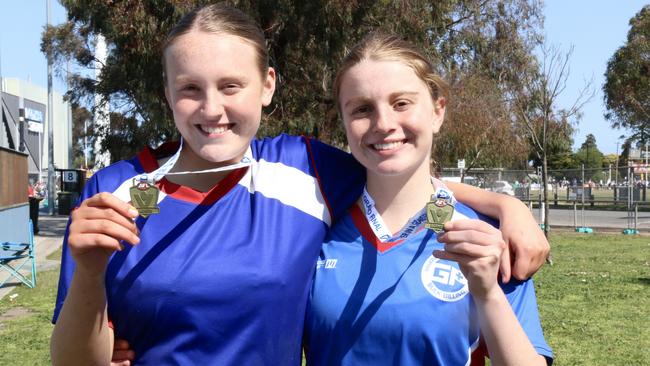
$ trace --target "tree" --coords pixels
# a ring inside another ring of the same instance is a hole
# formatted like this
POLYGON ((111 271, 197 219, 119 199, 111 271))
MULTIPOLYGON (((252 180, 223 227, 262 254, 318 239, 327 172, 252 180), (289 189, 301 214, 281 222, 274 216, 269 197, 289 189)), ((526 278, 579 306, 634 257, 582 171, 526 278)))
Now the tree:
MULTIPOLYGON (((536 38, 541 22, 541 4, 535 0, 492 0, 388 1, 263 0, 253 1, 228 1, 246 12, 259 22, 267 37, 270 54, 279 76, 279 83, 274 103, 268 108, 259 135, 271 135, 281 132, 310 134, 337 145, 344 145, 345 138, 330 96, 329 84, 338 63, 348 48, 370 30, 380 28, 400 34, 422 48, 440 67, 439 72, 455 83, 475 67, 488 72, 489 77, 514 80, 518 71, 532 59, 529 40, 536 38)), ((73 75, 67 97, 82 105, 90 105, 93 93, 99 93, 125 118, 135 118, 143 133, 136 145, 154 144, 173 137, 176 133, 171 116, 165 102, 161 73, 160 46, 165 36, 181 15, 198 5, 209 2, 205 0, 156 0, 131 2, 99 0, 61 0, 68 12, 69 22, 47 29, 43 36, 42 49, 60 65, 71 59, 83 68, 92 69, 95 36, 102 33, 109 46, 109 54, 99 82, 82 71, 73 75)))
POLYGON ((89 151, 88 147, 92 146, 94 142, 94 127, 92 123, 92 114, 88 109, 77 105, 72 105, 72 126, 73 158, 73 166, 80 167, 85 169, 89 168, 88 163, 93 164, 94 159, 87 155, 89 151))
POLYGON ((522 89, 520 94, 516 95, 514 103, 518 113, 521 130, 531 141, 533 150, 541 162, 542 182, 541 189, 544 205, 544 232, 547 237, 549 228, 548 221, 549 208, 548 203, 548 160, 551 136, 554 131, 552 127, 554 122, 569 121, 574 118, 576 124, 582 106, 592 97, 593 93, 589 94, 589 83, 584 87, 576 97, 574 104, 567 109, 558 109, 555 105, 559 96, 564 90, 569 73, 568 63, 573 50, 564 53, 553 47, 544 46, 541 47, 542 59, 537 73, 524 76, 521 81, 522 89))
MULTIPOLYGON (((572 151, 574 129, 570 121, 565 118, 559 121, 553 120, 549 121, 547 139, 547 161, 549 171, 558 170, 574 169, 576 167, 572 151)), ((542 167, 542 161, 535 150, 531 150, 529 154, 529 161, 531 161, 533 166, 542 167)), ((561 172, 554 173, 548 173, 556 178, 562 178, 565 174, 561 172)), ((531 145, 534 142, 530 141, 531 145)))
POLYGON ((575 161, 580 163, 585 168, 585 179, 588 180, 590 179, 595 181, 602 179, 603 157, 603 153, 599 151, 594 134, 588 134, 580 148, 575 154, 575 161))
POLYGON ((606 81, 603 87, 605 105, 607 110, 604 117, 611 122, 612 127, 617 128, 623 127, 632 130, 632 142, 639 141, 644 145, 649 137, 650 127, 650 5, 646 5, 630 21, 630 29, 628 33, 626 43, 615 52, 608 62, 605 74, 606 81))
POLYGON ((438 164, 455 165, 458 158, 466 160, 465 174, 470 174, 471 169, 478 166, 489 167, 511 166, 521 156, 526 154, 528 146, 516 135, 510 120, 506 106, 503 102, 501 91, 494 80, 481 75, 467 75, 459 82, 452 86, 449 112, 440 134, 436 141, 433 156, 439 159, 438 164))

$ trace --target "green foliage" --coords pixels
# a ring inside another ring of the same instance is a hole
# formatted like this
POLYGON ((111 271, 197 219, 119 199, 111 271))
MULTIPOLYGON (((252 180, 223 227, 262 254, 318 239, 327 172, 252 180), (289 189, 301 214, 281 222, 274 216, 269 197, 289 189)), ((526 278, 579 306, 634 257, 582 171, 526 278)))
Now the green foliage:
POLYGON ((599 150, 596 144, 595 138, 593 134, 587 134, 585 142, 581 146, 581 147, 575 154, 575 161, 579 164, 584 164, 585 169, 590 169, 601 168, 603 165, 603 154, 599 150))
POLYGON ((608 62, 605 74, 606 81, 603 86, 604 98, 607 110, 605 116, 615 128, 625 127, 633 131, 633 141, 645 142, 650 131, 650 5, 645 5, 630 21, 630 29, 628 33, 626 43, 617 50, 608 62))
MULTIPOLYGON (((279 83, 273 104, 269 106, 259 134, 263 136, 282 132, 313 135, 336 145, 345 145, 345 138, 331 99, 329 85, 339 61, 348 49, 369 31, 380 28, 400 34, 422 48, 438 66, 441 74, 453 84, 462 83, 467 75, 482 74, 498 85, 496 98, 506 98, 516 92, 518 75, 529 70, 534 62, 532 49, 540 37, 541 3, 535 0, 494 0, 388 1, 264 0, 254 1, 228 1, 251 15, 260 24, 266 35, 271 58, 279 76, 279 83)), ((43 37, 42 50, 62 66, 66 60, 73 60, 83 68, 93 68, 95 35, 102 33, 109 46, 109 55, 100 80, 81 72, 72 76, 68 98, 82 105, 92 105, 93 92, 99 93, 109 100, 115 112, 123 114, 125 118, 135 118, 141 132, 130 146, 153 145, 175 136, 176 132, 169 110, 165 102, 161 71, 160 46, 167 33, 180 17, 194 7, 212 1, 158 0, 131 2, 96 0, 63 0, 62 4, 68 11, 69 21, 61 25, 48 28, 43 37)), ((459 157, 465 154, 460 150, 451 150, 459 157)), ((465 133, 473 134, 477 129, 470 129, 465 133)))
MULTIPOLYGON (((558 121, 550 119, 546 127, 547 145, 546 149, 548 169, 550 170, 573 169, 577 168, 572 150, 573 140, 572 136, 575 130, 572 125, 568 120, 564 118, 558 121)), ((539 153, 534 150, 530 152, 529 158, 533 166, 542 166, 542 160, 539 153)), ((544 128, 541 118, 535 126, 535 132, 539 137, 543 133, 542 129, 544 128)))

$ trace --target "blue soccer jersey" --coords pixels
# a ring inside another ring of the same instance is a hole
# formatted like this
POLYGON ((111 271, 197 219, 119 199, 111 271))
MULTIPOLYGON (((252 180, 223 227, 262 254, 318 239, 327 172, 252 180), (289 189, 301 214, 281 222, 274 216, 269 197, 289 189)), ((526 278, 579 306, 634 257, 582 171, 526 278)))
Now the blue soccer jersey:
MULTIPOLYGON (((117 337, 127 340, 136 353, 135 364, 166 365, 300 365, 304 314, 317 257, 326 233, 333 218, 343 215, 363 189, 364 170, 350 155, 316 141, 283 135, 276 138, 253 141, 247 154, 253 162, 251 166, 233 171, 209 192, 201 192, 163 180, 158 183, 160 213, 136 220, 141 240, 139 245, 114 253, 109 262, 106 275, 108 313, 117 337)), ((156 151, 148 149, 132 160, 119 162, 95 174, 87 184, 82 200, 100 192, 111 192, 128 201, 128 190, 133 184, 132 178, 143 172, 151 172, 158 167, 157 158, 171 155, 179 145, 166 144, 156 151)), ((57 318, 72 277, 74 263, 65 244, 60 281, 53 322, 57 318)))
MULTIPOLYGON (((382 242, 377 239, 362 210, 355 204, 346 216, 333 227, 322 247, 307 311, 305 327, 305 344, 308 365, 469 365, 473 358, 483 361, 475 352, 479 347, 480 332, 476 310, 465 279, 456 262, 438 259, 432 256, 432 251, 444 248, 436 239, 436 234, 422 226, 405 240, 401 239, 393 242, 382 242)), ((552 360, 552 353, 544 339, 540 325, 532 280, 517 282, 513 280, 510 284, 502 286, 523 328, 538 353, 552 360)), ((452 220, 477 217, 476 213, 458 202, 452 220)))

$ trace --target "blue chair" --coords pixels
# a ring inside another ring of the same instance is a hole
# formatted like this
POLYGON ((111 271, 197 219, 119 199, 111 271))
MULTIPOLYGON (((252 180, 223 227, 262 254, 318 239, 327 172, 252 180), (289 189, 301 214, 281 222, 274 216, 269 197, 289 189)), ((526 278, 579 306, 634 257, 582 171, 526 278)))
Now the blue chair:
POLYGON ((30 288, 36 287, 36 269, 35 252, 33 230, 31 219, 28 224, 28 234, 29 242, 23 243, 4 242, 0 243, 0 269, 9 272, 10 276, 0 284, 1 289, 7 281, 16 278, 30 288), (31 275, 24 275, 20 272, 22 268, 31 265, 31 275))

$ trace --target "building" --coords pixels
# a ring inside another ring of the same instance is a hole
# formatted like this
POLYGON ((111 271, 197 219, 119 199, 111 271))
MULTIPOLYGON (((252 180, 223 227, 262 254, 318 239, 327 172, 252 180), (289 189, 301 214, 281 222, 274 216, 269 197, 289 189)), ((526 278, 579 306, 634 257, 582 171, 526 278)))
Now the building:
MULTIPOLYGON (((2 120, 0 126, 0 147, 21 151, 28 154, 28 173, 31 181, 47 181, 47 174, 49 162, 48 143, 47 89, 23 80, 12 78, 2 78, 2 120), (25 122, 21 140, 21 127, 19 122, 20 108, 24 108, 25 122)), ((55 168, 64 169, 71 168, 72 152, 72 133, 69 103, 65 102, 61 94, 53 92, 53 120, 54 164, 55 168)))

